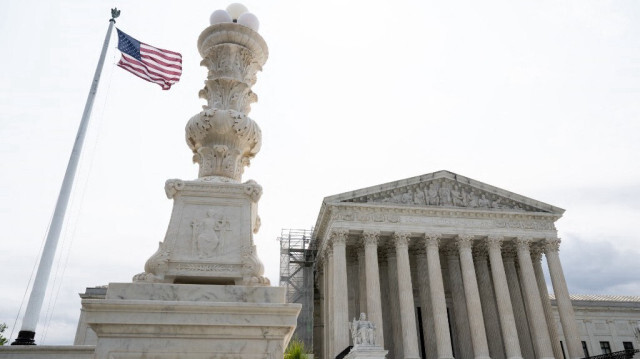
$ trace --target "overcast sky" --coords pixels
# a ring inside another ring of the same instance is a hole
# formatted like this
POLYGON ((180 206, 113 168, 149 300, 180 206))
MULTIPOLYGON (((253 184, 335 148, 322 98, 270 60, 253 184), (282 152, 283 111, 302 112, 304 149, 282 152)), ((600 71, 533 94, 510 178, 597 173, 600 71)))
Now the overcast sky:
MULTIPOLYGON (((640 4, 636 1, 370 1, 337 1, 254 0, 244 2, 261 21, 260 32, 270 47, 270 56, 253 90, 260 96, 250 115, 263 129, 263 147, 242 179, 255 179, 265 190, 259 206, 263 225, 255 240, 272 284, 278 284, 279 251, 276 239, 282 228, 309 228, 314 224, 323 197, 444 169, 566 209, 564 217, 557 222, 565 273, 571 293, 640 295, 640 232, 640 4)), ((145 43, 183 53, 183 79, 167 92, 114 66, 120 56, 113 36, 95 106, 76 185, 36 339, 39 344, 71 344, 80 308, 78 294, 86 287, 131 280, 164 237, 172 205, 163 192, 166 178, 195 179, 198 169, 184 140, 184 125, 206 103, 197 96, 206 76, 195 43, 213 10, 226 7, 228 2, 204 1, 96 1, 67 0, 53 1, 4 1, 0 15, 1 80, 0 85, 0 226, 4 234, 1 245, 0 320, 12 328, 51 216, 105 34, 111 6, 123 9, 116 26, 145 43)))

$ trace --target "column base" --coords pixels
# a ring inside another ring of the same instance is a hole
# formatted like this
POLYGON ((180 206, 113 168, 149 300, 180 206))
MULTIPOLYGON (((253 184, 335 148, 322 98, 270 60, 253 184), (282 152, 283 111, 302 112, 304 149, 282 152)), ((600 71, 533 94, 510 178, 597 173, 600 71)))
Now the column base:
MULTIPOLYGON (((474 359, 492 359, 488 356, 475 356, 474 359)), ((547 359, 549 358, 544 358, 547 359)))
POLYGON ((35 332, 33 331, 19 331, 18 337, 16 338, 14 342, 11 343, 11 345, 36 345, 34 340, 35 336, 35 332))

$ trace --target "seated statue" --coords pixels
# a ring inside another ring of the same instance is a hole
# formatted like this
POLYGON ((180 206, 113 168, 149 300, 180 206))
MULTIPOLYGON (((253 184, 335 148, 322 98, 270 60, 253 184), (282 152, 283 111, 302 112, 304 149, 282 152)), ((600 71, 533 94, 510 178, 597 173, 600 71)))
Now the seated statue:
POLYGON ((375 325, 369 321, 368 321, 365 313, 361 313, 359 320, 353 319, 353 322, 351 324, 351 332, 354 348, 361 346, 375 346, 375 325))

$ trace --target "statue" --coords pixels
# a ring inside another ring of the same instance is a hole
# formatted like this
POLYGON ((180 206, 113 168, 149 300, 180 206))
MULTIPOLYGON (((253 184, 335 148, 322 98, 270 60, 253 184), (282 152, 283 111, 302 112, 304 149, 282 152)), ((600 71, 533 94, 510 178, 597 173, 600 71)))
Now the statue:
POLYGON ((351 332, 354 348, 358 348, 360 346, 376 346, 375 339, 375 325, 366 319, 366 313, 361 313, 359 320, 353 319, 353 322, 351 324, 351 332))

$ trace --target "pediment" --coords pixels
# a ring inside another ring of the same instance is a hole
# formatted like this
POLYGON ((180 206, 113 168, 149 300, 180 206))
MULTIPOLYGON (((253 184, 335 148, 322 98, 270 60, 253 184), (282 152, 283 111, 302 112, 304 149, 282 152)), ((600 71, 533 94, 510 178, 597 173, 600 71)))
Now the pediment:
POLYGON ((560 208, 535 200, 447 171, 438 171, 430 174, 370 187, 325 198, 325 203, 364 203, 384 206, 385 205, 421 207, 463 208, 473 210, 484 210, 518 212, 537 212, 561 214, 565 211, 560 208))

